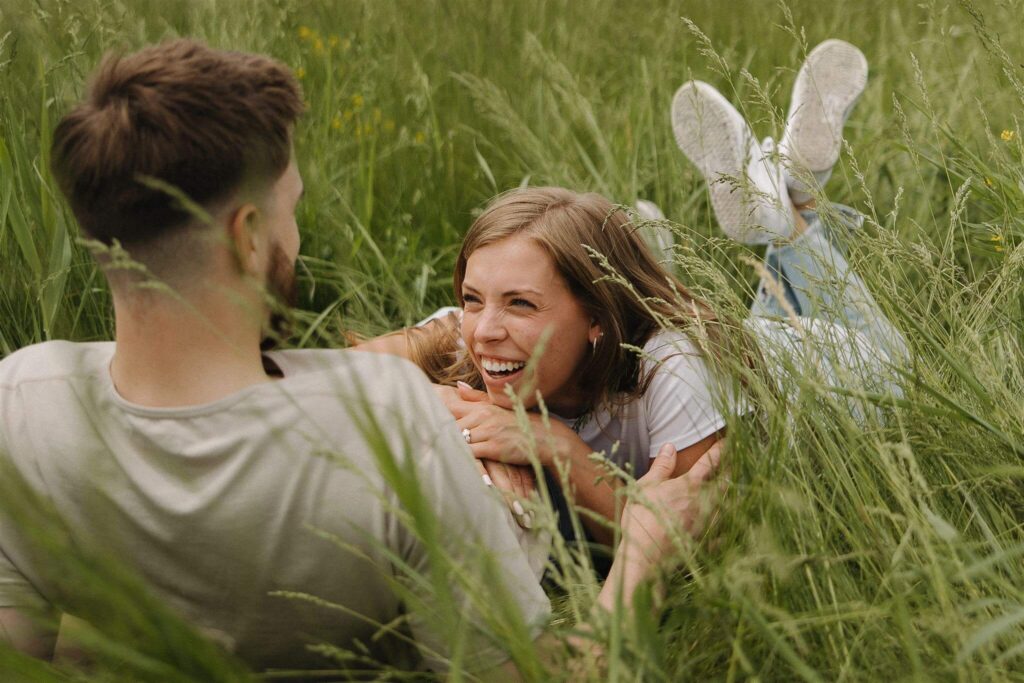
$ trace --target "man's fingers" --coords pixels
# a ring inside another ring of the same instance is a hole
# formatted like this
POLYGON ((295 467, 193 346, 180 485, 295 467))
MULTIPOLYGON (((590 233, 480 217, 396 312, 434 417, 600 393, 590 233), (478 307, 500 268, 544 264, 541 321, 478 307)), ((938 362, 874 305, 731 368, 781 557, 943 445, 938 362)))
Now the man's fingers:
POLYGON ((647 473, 642 476, 638 481, 643 486, 655 485, 670 478, 675 468, 677 452, 673 444, 665 444, 661 448, 652 463, 647 473))
POLYGON ((720 465, 722 452, 724 447, 724 441, 719 440, 701 456, 685 476, 693 481, 702 482, 707 480, 714 476, 720 465))

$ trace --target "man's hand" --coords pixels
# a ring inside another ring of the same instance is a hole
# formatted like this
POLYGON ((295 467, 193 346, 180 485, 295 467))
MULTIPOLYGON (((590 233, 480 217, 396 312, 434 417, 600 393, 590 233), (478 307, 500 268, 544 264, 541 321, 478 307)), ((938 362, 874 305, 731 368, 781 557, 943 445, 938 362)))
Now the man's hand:
POLYGON ((9 607, 0 607, 0 641, 24 653, 41 659, 50 660, 53 655, 56 634, 38 625, 34 620, 18 609, 9 607))
POLYGON ((650 568, 672 552, 672 539, 680 536, 695 537, 703 531, 709 514, 717 500, 718 490, 708 491, 706 484, 715 474, 720 464, 723 441, 719 441, 700 457, 690 470, 679 477, 670 478, 675 468, 676 452, 672 444, 664 445, 648 471, 638 482, 638 489, 625 507, 621 520, 623 538, 617 556, 636 568, 650 568))

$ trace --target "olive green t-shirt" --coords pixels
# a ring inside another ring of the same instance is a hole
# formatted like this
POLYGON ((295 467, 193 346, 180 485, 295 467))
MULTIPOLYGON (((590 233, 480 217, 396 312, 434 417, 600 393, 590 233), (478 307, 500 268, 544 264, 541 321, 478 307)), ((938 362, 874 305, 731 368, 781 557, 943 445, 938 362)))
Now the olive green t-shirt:
MULTIPOLYGON (((24 348, 0 362, 0 453, 34 489, 51 501, 78 541, 94 544, 129 565, 152 591, 192 624, 212 634, 254 669, 329 667, 332 663, 306 646, 326 643, 346 648, 362 644, 380 661, 410 654, 401 637, 381 637, 382 629, 410 635, 427 667, 446 669, 454 641, 465 644, 463 666, 490 667, 508 658, 491 626, 507 622, 510 603, 534 636, 544 626, 551 608, 513 534, 507 510, 483 484, 453 420, 418 369, 398 358, 338 350, 299 350, 268 353, 284 378, 250 387, 210 404, 176 408, 148 408, 120 398, 108 374, 115 344, 54 342, 24 348), (312 595, 325 603, 282 596, 281 591, 312 595)), ((0 607, 45 606, 58 588, 0 502, 0 607)))

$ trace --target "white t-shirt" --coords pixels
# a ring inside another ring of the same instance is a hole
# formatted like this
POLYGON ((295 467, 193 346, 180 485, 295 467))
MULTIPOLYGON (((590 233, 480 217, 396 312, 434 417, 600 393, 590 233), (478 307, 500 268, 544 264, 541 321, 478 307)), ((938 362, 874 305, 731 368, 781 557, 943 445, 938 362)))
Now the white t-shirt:
MULTIPOLYGON (((577 427, 579 436, 596 452, 601 452, 617 465, 631 468, 634 476, 640 477, 648 470, 650 461, 664 444, 669 443, 681 450, 721 430, 726 424, 726 414, 743 415, 753 410, 753 404, 722 376, 711 371, 703 354, 685 333, 664 331, 652 336, 642 349, 641 372, 645 374, 653 369, 654 373, 647 390, 642 396, 623 405, 599 407, 579 421, 559 418, 564 424, 577 427)), ((786 322, 763 318, 750 318, 743 322, 758 344, 767 370, 777 384, 777 389, 789 395, 796 383, 792 380, 809 372, 816 373, 822 384, 849 388, 884 385, 887 358, 861 333, 824 320, 800 318, 798 328, 786 322)), ((849 409, 856 414, 863 409, 853 400, 849 409)))
MULTIPOLYGON (((283 379, 252 386, 213 403, 177 409, 149 408, 129 403, 118 395, 108 375, 114 344, 49 342, 24 348, 0 362, 0 456, 53 505, 81 541, 95 543, 133 569, 156 595, 196 626, 218 635, 240 658, 255 669, 324 667, 332 664, 305 646, 324 642, 347 648, 360 641, 384 662, 410 653, 395 637, 373 638, 404 614, 427 665, 443 670, 450 651, 447 630, 485 623, 499 593, 516 605, 535 635, 549 617, 549 605, 513 535, 510 515, 495 494, 485 488, 451 417, 418 370, 398 358, 358 352, 299 350, 267 354, 283 370, 283 379), (416 524, 434 515, 441 547, 459 570, 435 565, 416 524), (403 579, 407 567, 416 573, 442 572, 449 597, 403 579), (271 594, 277 591, 298 591, 344 607, 343 611, 271 594), (484 583, 481 602, 457 577, 484 583), (423 501, 407 496, 411 478, 418 482, 423 501), (395 578, 410 590, 400 596, 395 578), (425 510, 410 522, 410 510, 425 510)), ((52 565, 41 567, 0 503, 0 606, 45 606, 57 592, 52 565)), ((468 628, 465 665, 482 668, 501 663, 508 655, 479 629, 468 628)))
POLYGON ((617 465, 629 468, 637 478, 647 471, 650 462, 663 444, 672 443, 679 451, 724 428, 727 397, 719 388, 721 383, 711 373, 700 351, 689 338, 679 332, 661 332, 651 337, 643 348, 641 359, 642 377, 656 366, 648 388, 643 395, 624 404, 612 406, 600 406, 578 420, 558 419, 570 426, 575 426, 581 439, 596 452, 601 452, 617 465))

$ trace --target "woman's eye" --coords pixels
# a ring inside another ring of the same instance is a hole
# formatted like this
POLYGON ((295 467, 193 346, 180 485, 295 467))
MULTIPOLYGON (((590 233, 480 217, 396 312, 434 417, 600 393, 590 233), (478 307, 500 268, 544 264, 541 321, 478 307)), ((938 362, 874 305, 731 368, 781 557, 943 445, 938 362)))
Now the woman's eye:
POLYGON ((464 305, 475 304, 480 304, 480 299, 476 295, 470 294, 464 294, 463 299, 464 305))
POLYGON ((519 298, 511 299, 510 303, 512 306, 519 307, 524 307, 534 309, 537 307, 533 303, 527 300, 519 298))

